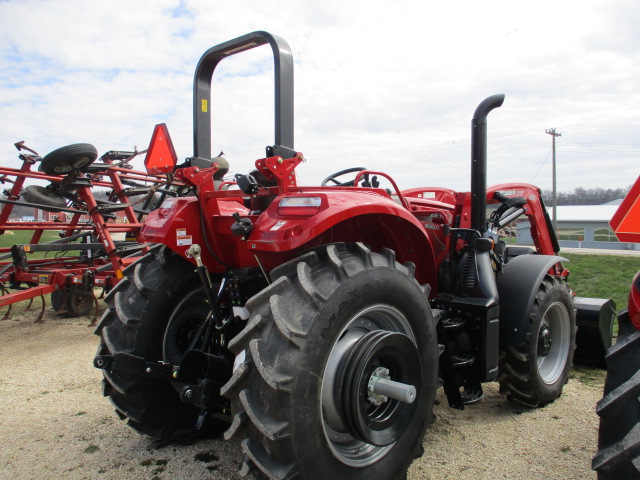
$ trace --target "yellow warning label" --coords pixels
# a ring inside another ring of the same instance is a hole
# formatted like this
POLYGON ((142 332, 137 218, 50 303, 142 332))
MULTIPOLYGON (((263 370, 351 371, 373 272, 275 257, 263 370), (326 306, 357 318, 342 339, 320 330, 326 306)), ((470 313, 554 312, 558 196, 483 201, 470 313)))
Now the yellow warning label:
POLYGON ((203 113, 207 113, 208 111, 208 102, 206 99, 202 99, 201 102, 201 109, 203 113))

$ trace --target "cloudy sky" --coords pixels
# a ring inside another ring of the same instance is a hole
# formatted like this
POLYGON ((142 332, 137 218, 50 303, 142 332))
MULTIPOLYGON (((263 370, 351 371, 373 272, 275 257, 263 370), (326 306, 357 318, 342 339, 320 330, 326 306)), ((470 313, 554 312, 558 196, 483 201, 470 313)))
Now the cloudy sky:
MULTIPOLYGON (((69 143, 92 142, 101 153, 114 149, 147 148, 155 123, 167 123, 180 158, 192 155, 192 81, 197 60, 209 47, 255 30, 266 30, 287 39, 295 59, 295 146, 308 160, 298 168, 299 184, 315 184, 334 171, 355 165, 392 173, 401 187, 438 186, 469 190, 470 120, 477 104, 491 94, 506 93, 505 105, 489 115, 489 183, 528 182, 551 189, 551 138, 544 130, 554 128, 563 135, 557 139, 558 189, 566 192, 579 186, 613 188, 631 185, 640 173, 640 5, 636 0, 504 1, 329 0, 315 1, 150 0, 146 1, 0 0, 0 152, 2 164, 17 166, 15 142, 23 140, 42 154, 69 143)), ((273 141, 273 72, 270 48, 261 47, 223 61, 213 78, 213 152, 224 150, 233 171, 247 172, 273 141)))

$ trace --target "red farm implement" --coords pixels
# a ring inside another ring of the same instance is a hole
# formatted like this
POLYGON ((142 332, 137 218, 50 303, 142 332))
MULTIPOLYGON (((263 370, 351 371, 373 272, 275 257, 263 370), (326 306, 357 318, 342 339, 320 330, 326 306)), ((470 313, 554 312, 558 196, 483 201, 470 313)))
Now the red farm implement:
POLYGON ((123 276, 122 271, 149 248, 136 240, 144 217, 167 197, 180 195, 182 186, 170 177, 133 170, 129 162, 141 152, 108 151, 96 163, 97 151, 90 144, 76 144, 60 148, 42 158, 21 142, 16 144, 22 164, 20 168, 0 167, 0 182, 8 186, 0 200, 3 205, 0 214, 0 233, 33 232, 28 242, 0 248, 0 306, 8 306, 5 317, 9 317, 13 303, 41 297, 42 308, 36 322, 42 321, 46 303, 44 295, 51 294, 51 302, 55 311, 73 317, 88 314, 97 302, 93 288, 101 288, 107 293, 123 276), (33 216, 18 218, 17 210, 25 211, 24 206, 33 216), (43 243, 43 238, 51 236, 52 231, 60 237, 43 243))

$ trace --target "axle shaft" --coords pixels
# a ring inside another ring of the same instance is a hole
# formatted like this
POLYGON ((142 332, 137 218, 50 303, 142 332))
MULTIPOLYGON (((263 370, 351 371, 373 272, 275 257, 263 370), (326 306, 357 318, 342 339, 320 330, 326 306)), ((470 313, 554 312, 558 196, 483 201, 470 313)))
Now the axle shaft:
POLYGON ((369 385, 373 392, 379 395, 410 404, 416 399, 416 390, 415 386, 406 384, 375 376, 372 376, 369 385))

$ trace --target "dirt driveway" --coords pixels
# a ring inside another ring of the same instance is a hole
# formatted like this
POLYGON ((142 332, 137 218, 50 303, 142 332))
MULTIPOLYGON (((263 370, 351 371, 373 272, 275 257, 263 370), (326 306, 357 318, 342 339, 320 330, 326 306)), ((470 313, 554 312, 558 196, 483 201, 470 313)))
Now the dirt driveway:
MULTIPOLYGON (((239 443, 208 440, 185 446, 171 446, 156 451, 151 441, 134 432, 117 418, 108 399, 102 397, 100 385, 101 375, 91 364, 99 340, 87 326, 90 318, 62 319, 48 313, 45 324, 33 324, 36 313, 26 312, 15 320, 0 320, 0 479, 235 479, 241 456, 239 443)), ((601 396, 604 374, 599 371, 586 370, 573 375, 562 398, 543 409, 531 410, 509 403, 500 396, 495 385, 489 385, 485 400, 480 404, 459 412, 448 408, 440 391, 438 396, 437 419, 424 439, 425 455, 414 463, 409 473, 409 479, 595 479, 590 464, 597 442, 597 417, 594 412, 595 403, 601 396)))

